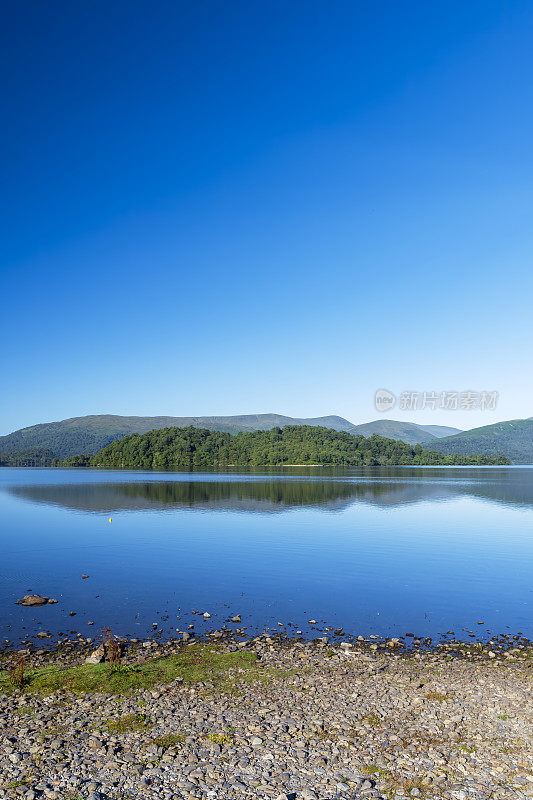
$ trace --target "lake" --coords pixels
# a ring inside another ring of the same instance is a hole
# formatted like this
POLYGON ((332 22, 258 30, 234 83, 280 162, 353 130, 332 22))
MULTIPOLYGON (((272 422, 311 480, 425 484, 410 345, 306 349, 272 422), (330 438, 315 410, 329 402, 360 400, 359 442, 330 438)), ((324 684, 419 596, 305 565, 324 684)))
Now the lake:
POLYGON ((450 630, 459 638, 521 633, 533 639, 533 468, 409 468, 317 469, 313 468, 215 473, 158 473, 133 471, 0 469, 1 560, 0 565, 0 642, 17 643, 22 636, 44 630, 56 636, 75 631, 94 637, 105 625, 120 635, 144 636, 153 630, 174 631, 194 623, 196 633, 222 626, 229 616, 240 614, 248 633, 283 624, 288 632, 300 630, 308 637, 329 626, 354 634, 439 636, 450 630), (30 591, 59 599, 59 604, 30 609, 13 604, 30 591), (192 611, 207 611, 213 616, 207 621, 192 611))

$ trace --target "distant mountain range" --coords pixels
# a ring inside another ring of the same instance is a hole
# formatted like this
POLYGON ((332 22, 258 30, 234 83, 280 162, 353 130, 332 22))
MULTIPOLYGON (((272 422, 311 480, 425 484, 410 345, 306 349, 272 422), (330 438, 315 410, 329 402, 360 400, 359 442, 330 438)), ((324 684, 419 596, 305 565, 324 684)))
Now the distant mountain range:
POLYGON ((288 425, 303 425, 320 426, 367 437, 376 434, 387 438, 399 440, 411 445, 422 444, 425 448, 447 454, 496 456, 504 453, 515 464, 533 464, 533 418, 507 421, 466 431, 446 426, 426 425, 383 419, 357 425, 339 416, 332 415, 314 418, 296 418, 272 413, 252 415, 192 417, 141 417, 110 415, 92 415, 26 427, 0 438, 0 455, 26 453, 29 457, 33 451, 44 461, 54 457, 62 459, 82 453, 94 454, 111 442, 133 433, 141 434, 155 429, 190 426, 234 433, 241 431, 263 430, 288 425))
POLYGON ((511 420, 473 429, 443 438, 427 440, 423 445, 427 448, 446 454, 470 455, 481 454, 491 456, 505 454, 513 464, 533 464, 533 417, 522 420, 511 420))
POLYGON ((169 427, 184 427, 191 426, 232 433, 243 431, 264 430, 287 425, 301 425, 320 426, 367 437, 375 433, 385 437, 400 440, 412 445, 457 433, 459 429, 442 426, 422 426, 410 423, 382 419, 360 425, 356 425, 341 417, 333 415, 315 418, 296 418, 271 413, 252 415, 190 417, 173 417, 169 416, 141 417, 110 415, 92 415, 67 419, 59 422, 44 423, 21 429, 0 438, 0 455, 24 453, 29 456, 33 452, 62 459, 82 453, 94 454, 111 442, 133 433, 145 433, 151 430, 169 427))

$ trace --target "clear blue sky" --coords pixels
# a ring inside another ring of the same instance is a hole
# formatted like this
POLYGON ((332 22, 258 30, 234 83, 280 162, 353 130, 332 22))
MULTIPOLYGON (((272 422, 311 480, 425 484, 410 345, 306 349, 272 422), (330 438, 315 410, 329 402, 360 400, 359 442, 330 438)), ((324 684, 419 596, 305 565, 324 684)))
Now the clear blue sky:
POLYGON ((468 427, 533 414, 532 324, 533 276, 533 5, 529 2, 277 2, 60 2, 27 1, 4 6, 0 53, 2 68, 2 193, 0 433, 39 422, 92 413, 201 415, 276 411, 301 417, 337 413, 359 423, 376 418, 374 390, 498 390, 501 396, 495 412, 390 411, 389 418, 468 427))

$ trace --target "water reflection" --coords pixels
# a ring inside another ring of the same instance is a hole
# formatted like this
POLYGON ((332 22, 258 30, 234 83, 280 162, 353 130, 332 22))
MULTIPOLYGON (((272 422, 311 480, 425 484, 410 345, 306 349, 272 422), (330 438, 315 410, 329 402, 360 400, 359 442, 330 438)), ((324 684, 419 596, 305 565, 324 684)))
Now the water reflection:
POLYGON ((36 503, 43 503, 79 511, 98 513, 182 508, 195 508, 211 511, 236 511, 273 514, 297 508, 313 508, 330 512, 341 511, 356 503, 388 507, 409 505, 430 501, 445 502, 461 497, 472 497, 509 506, 533 508, 532 470, 466 470, 420 469, 398 470, 389 469, 357 474, 340 474, 326 478, 320 475, 276 476, 222 476, 191 476, 187 474, 166 475, 164 480, 153 479, 113 482, 109 479, 105 482, 70 483, 12 486, 7 490, 19 498, 36 503))

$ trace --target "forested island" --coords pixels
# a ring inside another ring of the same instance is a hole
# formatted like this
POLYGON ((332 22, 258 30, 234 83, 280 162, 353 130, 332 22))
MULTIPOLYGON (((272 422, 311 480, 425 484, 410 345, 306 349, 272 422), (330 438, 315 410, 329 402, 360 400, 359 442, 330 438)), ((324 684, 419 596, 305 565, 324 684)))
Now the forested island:
POLYGON ((235 434, 191 427, 182 428, 176 427, 154 430, 144 434, 133 434, 111 443, 94 455, 81 455, 53 462, 54 466, 152 469, 157 470, 220 468, 231 466, 272 466, 295 465, 348 466, 473 465, 506 465, 510 463, 504 455, 489 457, 482 455, 466 456, 448 455, 423 449, 419 444, 411 446, 401 441, 389 439, 376 435, 366 438, 362 436, 320 427, 303 425, 290 425, 265 431, 240 432, 235 434))

